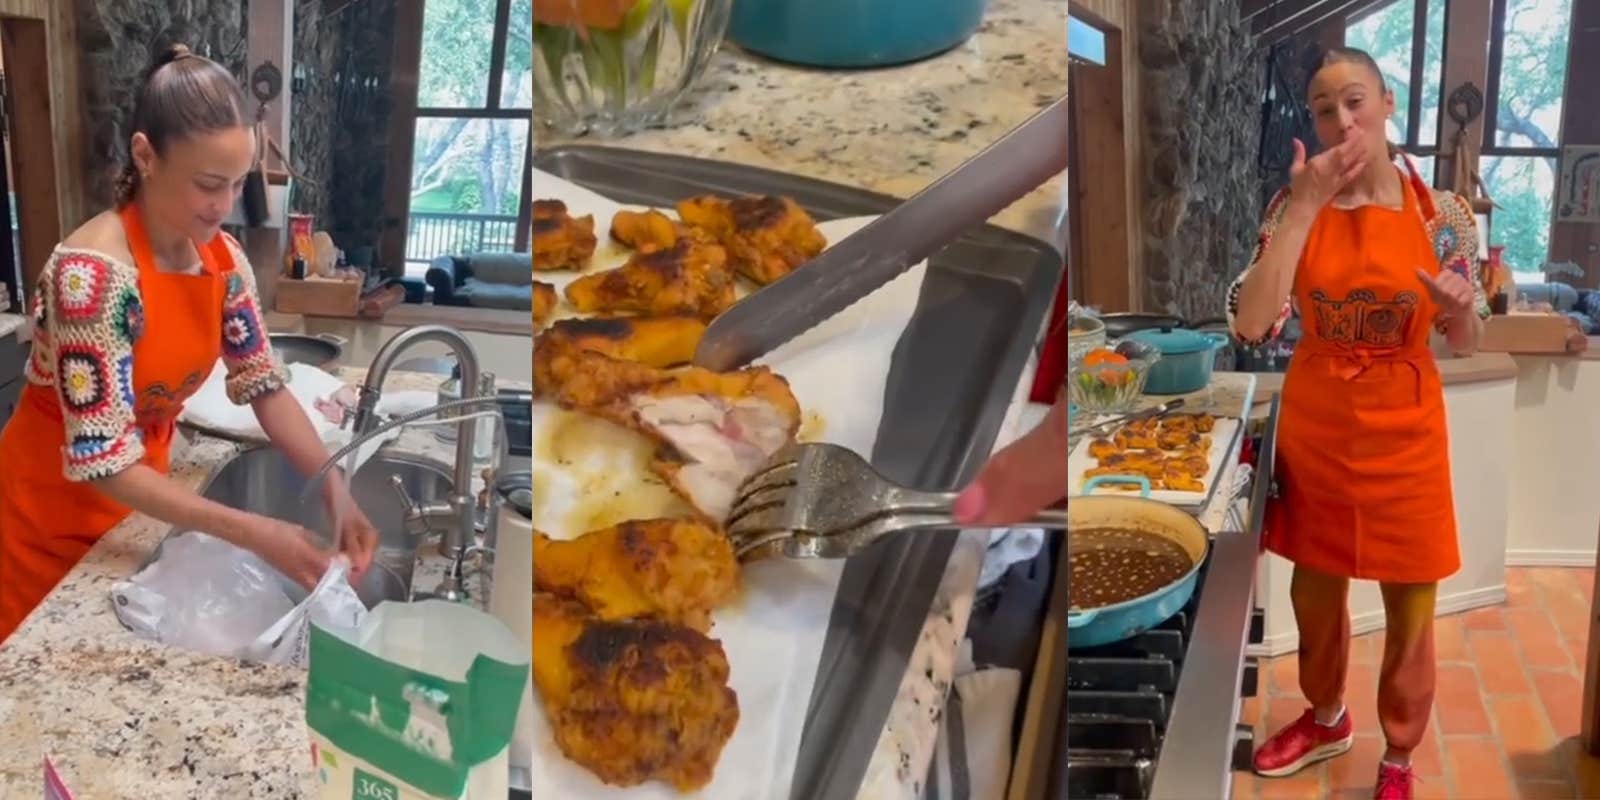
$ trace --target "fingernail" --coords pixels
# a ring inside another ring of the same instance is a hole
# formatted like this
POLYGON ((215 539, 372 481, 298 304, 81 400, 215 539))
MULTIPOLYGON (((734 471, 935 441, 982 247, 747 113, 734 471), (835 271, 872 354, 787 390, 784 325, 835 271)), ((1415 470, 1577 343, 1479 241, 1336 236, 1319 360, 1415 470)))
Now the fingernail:
POLYGON ((956 522, 969 523, 977 519, 984 511, 986 507, 986 492, 981 484, 973 484, 962 491, 955 501, 952 509, 956 522))

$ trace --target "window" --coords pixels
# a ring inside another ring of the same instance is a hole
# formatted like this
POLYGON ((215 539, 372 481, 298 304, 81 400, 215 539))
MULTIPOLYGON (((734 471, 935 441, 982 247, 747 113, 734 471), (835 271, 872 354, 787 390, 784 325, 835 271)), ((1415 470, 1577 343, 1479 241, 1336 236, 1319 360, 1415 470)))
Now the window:
POLYGON ((1566 71, 1572 0, 1494 0, 1490 46, 1489 84, 1485 100, 1485 133, 1479 172, 1498 207, 1492 217, 1490 244, 1505 246, 1503 258, 1521 280, 1542 280, 1546 274, 1559 150, 1558 143, 1566 71))
POLYGON ((405 255, 407 276, 424 275, 427 263, 437 256, 526 249, 532 199, 525 194, 525 175, 531 166, 531 139, 532 0, 429 0, 425 6, 405 255))
POLYGON ((1390 139, 1417 158, 1425 179, 1433 180, 1434 157, 1437 152, 1443 57, 1445 0, 1394 0, 1348 20, 1345 39, 1347 45, 1368 52, 1378 64, 1386 84, 1395 96, 1396 112, 1390 122, 1390 139))

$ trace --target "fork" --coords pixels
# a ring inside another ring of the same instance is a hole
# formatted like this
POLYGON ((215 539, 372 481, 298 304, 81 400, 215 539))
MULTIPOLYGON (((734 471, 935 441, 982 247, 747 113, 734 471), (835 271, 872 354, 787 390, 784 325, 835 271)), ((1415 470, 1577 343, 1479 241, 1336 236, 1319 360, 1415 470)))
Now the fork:
MULTIPOLYGON (((897 485, 884 478, 861 456, 845 447, 823 443, 790 444, 779 450, 762 469, 742 482, 725 527, 739 559, 747 561, 770 557, 838 559, 849 557, 890 534, 906 530, 963 528, 952 516, 957 493, 920 491, 897 485)), ((1015 526, 1066 530, 1067 510, 1048 509, 1015 526)))

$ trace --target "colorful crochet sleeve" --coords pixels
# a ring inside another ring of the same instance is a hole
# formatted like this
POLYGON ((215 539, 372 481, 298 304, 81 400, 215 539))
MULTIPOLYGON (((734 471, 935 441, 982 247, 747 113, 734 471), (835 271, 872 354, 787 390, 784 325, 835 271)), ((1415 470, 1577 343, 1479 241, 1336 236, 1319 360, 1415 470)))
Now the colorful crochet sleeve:
POLYGON ((231 402, 244 405, 267 393, 283 388, 288 380, 288 373, 271 347, 258 299, 253 272, 246 256, 236 240, 226 237, 236 267, 226 275, 226 288, 222 320, 222 357, 227 370, 226 389, 231 402))
MULTIPOLYGON (((1434 190, 1435 204, 1439 211, 1431 231, 1436 252, 1441 269, 1448 269, 1467 279, 1474 290, 1474 309, 1481 320, 1490 317, 1490 308, 1483 281, 1482 266, 1478 256, 1478 235, 1475 216, 1466 198, 1446 190, 1434 190)), ((1445 326, 1442 320, 1435 326, 1443 332, 1445 326)))
POLYGON ((1259 232, 1257 244, 1250 263, 1230 284, 1226 298, 1226 315, 1230 329, 1243 344, 1254 347, 1262 345, 1277 337, 1292 315, 1292 299, 1286 299, 1274 323, 1262 338, 1251 340, 1239 336, 1235 323, 1243 280, 1250 270, 1258 263, 1282 219, 1288 203, 1289 191, 1287 186, 1278 192, 1268 205, 1259 232))
POLYGON ((95 480, 113 475, 139 462, 145 451, 141 432, 136 424, 133 379, 133 345, 143 333, 144 317, 136 268, 93 253, 59 248, 42 271, 34 304, 35 342, 27 376, 31 382, 55 388, 62 408, 66 435, 63 451, 65 477, 75 481, 95 480))

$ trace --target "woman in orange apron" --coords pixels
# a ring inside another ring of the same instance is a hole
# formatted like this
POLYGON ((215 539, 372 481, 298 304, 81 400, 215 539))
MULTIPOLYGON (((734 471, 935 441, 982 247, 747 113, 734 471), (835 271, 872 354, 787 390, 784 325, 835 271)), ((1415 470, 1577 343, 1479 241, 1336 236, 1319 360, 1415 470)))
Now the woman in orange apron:
POLYGON ((1458 355, 1475 351, 1487 308, 1476 276, 1477 242, 1472 213, 1463 199, 1428 187, 1407 157, 1405 170, 1396 168, 1384 125, 1395 103, 1370 55, 1341 47, 1328 53, 1309 85, 1310 105, 1324 152, 1308 162, 1299 142, 1290 185, 1269 204, 1255 260, 1229 291, 1229 312, 1236 335, 1248 343, 1263 343, 1278 333, 1293 307, 1302 315, 1304 331, 1284 379, 1279 420, 1278 498, 1268 509, 1265 546, 1294 563, 1291 594, 1300 636, 1300 687, 1312 708, 1256 750, 1255 770, 1266 777, 1284 776, 1351 749, 1354 728, 1343 702, 1350 638, 1348 591, 1351 578, 1379 581, 1385 605, 1387 631, 1380 673, 1377 712, 1387 744, 1373 796, 1385 800, 1412 797, 1411 751, 1421 742, 1431 710, 1435 676, 1433 626, 1436 585, 1460 567, 1442 383, 1429 340, 1439 330, 1458 355))
MULTIPOLYGON (((271 350, 255 294, 252 271, 236 241, 219 230, 254 159, 254 140, 237 83, 224 68, 177 45, 149 71, 132 118, 131 161, 118 188, 118 209, 95 216, 58 246, 42 273, 33 298, 34 343, 20 404, 0 438, 0 644, 100 538, 133 510, 246 547, 307 587, 319 580, 331 558, 313 534, 295 525, 223 506, 166 479, 177 417, 185 400, 199 388, 220 358, 226 365, 228 393, 235 403, 250 403, 270 437, 304 473, 318 468, 329 456, 298 402, 283 388, 287 376, 271 350)), ((370 561, 377 533, 351 500, 342 478, 335 478, 323 494, 340 526, 341 544, 359 573, 370 561)))

